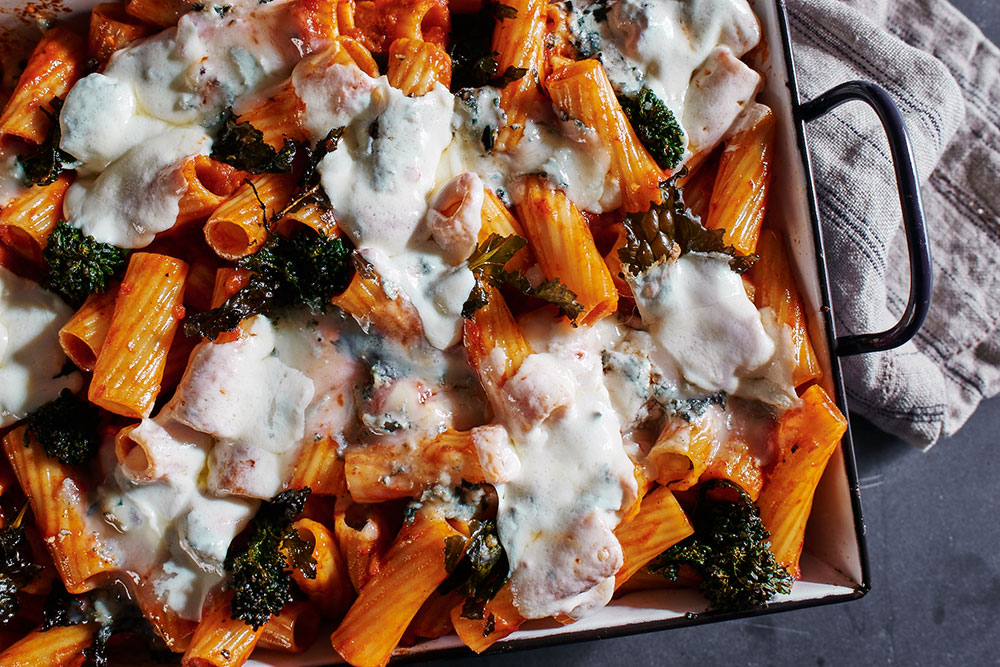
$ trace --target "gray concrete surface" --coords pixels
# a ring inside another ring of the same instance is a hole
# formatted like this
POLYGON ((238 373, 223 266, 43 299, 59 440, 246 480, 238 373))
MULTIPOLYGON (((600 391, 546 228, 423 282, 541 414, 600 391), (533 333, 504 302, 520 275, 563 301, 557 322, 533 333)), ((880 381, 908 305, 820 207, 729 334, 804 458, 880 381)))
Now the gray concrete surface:
MULTIPOLYGON (((859 601, 741 620, 565 646, 439 662, 440 666, 466 664, 482 667, 504 667, 693 665, 852 667, 856 665, 899 665, 916 667, 1000 665, 1000 456, 1000 398, 985 402, 969 423, 953 437, 924 454, 888 437, 860 418, 853 418, 872 573, 872 591, 859 601)), ((1000 42, 1000 0, 952 0, 995 42, 1000 42)))

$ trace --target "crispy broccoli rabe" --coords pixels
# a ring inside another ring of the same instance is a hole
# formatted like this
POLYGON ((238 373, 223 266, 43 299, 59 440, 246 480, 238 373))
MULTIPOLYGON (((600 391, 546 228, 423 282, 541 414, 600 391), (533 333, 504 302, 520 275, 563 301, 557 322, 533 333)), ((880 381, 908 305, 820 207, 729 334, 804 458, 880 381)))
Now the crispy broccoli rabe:
POLYGON ((22 525, 23 518, 27 506, 25 506, 14 521, 0 530, 0 623, 5 624, 13 619, 19 608, 18 591, 24 586, 34 580, 43 567, 35 562, 33 554, 22 525))
POLYGON ((65 169, 77 162, 73 156, 60 149, 61 133, 61 127, 58 119, 60 111, 63 105, 63 100, 57 97, 51 100, 49 104, 51 112, 43 106, 38 108, 50 119, 50 127, 47 137, 31 153, 17 159, 24 173, 24 180, 28 185, 44 186, 49 185, 56 181, 65 169))
POLYGON ((289 238, 272 235, 259 251, 241 260, 238 265, 253 272, 248 284, 218 308, 189 316, 184 325, 184 334, 191 337, 202 336, 213 340, 222 332, 232 330, 246 317, 267 312, 274 308, 293 306, 307 307, 313 313, 324 313, 331 299, 346 288, 353 274, 349 247, 340 239, 303 231, 289 238))
POLYGON ((467 319, 472 319, 476 311, 487 304, 488 297, 487 284, 497 288, 507 288, 528 297, 534 298, 556 306, 560 313, 573 321, 583 312, 584 308, 576 299, 576 295, 557 278, 546 280, 535 286, 519 271, 507 271, 503 266, 528 243, 525 239, 516 235, 504 236, 493 233, 479 245, 467 262, 468 267, 476 278, 476 283, 466 302, 463 306, 462 315, 467 319))
POLYGON ((641 142, 662 169, 673 169, 680 163, 685 151, 684 132, 673 113, 662 100, 655 95, 649 88, 643 87, 638 94, 619 97, 623 110, 641 142))
POLYGON ((286 173, 291 171, 293 159, 296 153, 296 145, 291 141, 286 139, 282 148, 278 151, 264 141, 263 133, 248 122, 240 122, 230 107, 223 113, 212 149, 211 157, 252 174, 271 173, 286 173))
POLYGON ((662 203, 651 207, 648 211, 625 215, 626 246, 619 250, 619 257, 624 267, 633 275, 637 275, 659 261, 673 259, 689 252, 718 253, 728 255, 730 267, 738 273, 742 274, 749 270, 758 259, 757 255, 744 255, 725 242, 723 229, 708 229, 703 226, 699 217, 686 207, 681 190, 676 185, 677 179, 686 172, 681 172, 661 185, 662 203))
POLYGON ((793 581, 788 572, 777 563, 770 549, 769 534, 760 517, 758 508, 748 495, 736 485, 726 480, 715 480, 702 484, 698 507, 693 518, 695 533, 666 551, 649 564, 648 571, 675 581, 682 566, 689 566, 701 576, 700 590, 710 602, 713 608, 726 611, 741 611, 766 604, 776 594, 789 592, 793 581))
POLYGON ((463 537, 453 537, 446 540, 445 556, 446 566, 449 576, 439 587, 439 591, 443 594, 455 591, 467 596, 462 608, 462 617, 472 619, 484 619, 485 605, 493 598, 508 579, 509 569, 508 557, 499 539, 495 520, 473 520, 470 524, 470 535, 467 540, 463 537))
POLYGON ((58 294, 71 306, 79 306, 90 294, 105 291, 109 282, 124 273, 128 256, 128 251, 106 243, 101 243, 65 222, 59 222, 50 234, 43 255, 48 267, 48 272, 43 282, 44 286, 58 294))
POLYGON ((67 389, 63 389, 59 397, 42 405, 27 416, 27 437, 25 441, 26 446, 34 442, 39 443, 48 455, 66 464, 77 465, 87 462, 96 454, 99 444, 98 426, 100 418, 98 409, 76 396, 67 389))
POLYGON ((231 549, 225 564, 226 569, 231 575, 230 587, 234 591, 231 606, 233 618, 240 620, 256 629, 280 612, 286 603, 292 599, 292 581, 288 561, 308 578, 315 578, 316 563, 309 547, 290 526, 302 510, 311 489, 305 488, 284 491, 262 505, 251 523, 249 540, 243 549, 231 549))

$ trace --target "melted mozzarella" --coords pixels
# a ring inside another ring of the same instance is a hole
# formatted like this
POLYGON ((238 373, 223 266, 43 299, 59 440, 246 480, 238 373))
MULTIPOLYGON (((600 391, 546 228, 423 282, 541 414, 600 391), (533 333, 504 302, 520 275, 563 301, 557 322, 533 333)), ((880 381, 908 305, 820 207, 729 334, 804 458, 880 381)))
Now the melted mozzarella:
POLYGON ((55 398, 64 387, 76 393, 83 384, 80 375, 76 372, 63 376, 61 372, 66 360, 58 343, 58 331, 72 314, 72 310, 55 294, 43 289, 35 282, 20 277, 0 266, 0 427, 10 425, 44 403, 55 398))
POLYGON ((242 0, 221 18, 215 11, 190 12, 181 17, 178 25, 116 53, 104 71, 87 76, 70 91, 60 115, 61 148, 79 160, 81 178, 70 187, 63 208, 68 221, 99 241, 129 248, 146 247, 156 233, 170 228, 176 220, 179 200, 185 186, 177 171, 187 157, 208 153, 212 144, 204 128, 215 122, 223 108, 237 104, 255 90, 273 84, 289 72, 300 56, 293 40, 288 2, 260 3, 242 0))
POLYGON ((271 497, 280 490, 305 431, 305 412, 315 393, 312 379, 273 356, 275 337, 273 328, 266 318, 257 315, 251 322, 246 336, 225 344, 203 343, 193 354, 187 370, 173 398, 164 410, 171 418, 218 440, 209 460, 209 484, 215 493, 241 495, 265 499, 271 497))
POLYGON ((64 203, 64 212, 69 223, 101 242, 127 248, 139 248, 149 244, 156 234, 173 227, 179 212, 179 202, 187 187, 179 171, 181 165, 189 156, 209 153, 211 141, 205 131, 199 128, 186 129, 171 129, 135 146, 98 175, 79 179, 68 189, 64 203))
POLYGON ((622 551, 613 533, 622 512, 637 495, 633 466, 623 447, 620 422, 603 381, 600 330, 562 326, 557 334, 540 342, 548 351, 530 355, 504 390, 513 414, 507 414, 508 427, 520 465, 511 468, 511 482, 498 485, 498 532, 511 564, 511 584, 517 608, 528 619, 563 614, 580 615, 607 603, 613 590, 614 575, 622 563, 622 551))
POLYGON ((209 591, 221 583, 225 575, 223 563, 231 541, 246 525, 258 506, 257 500, 213 497, 206 487, 203 474, 213 443, 212 438, 174 421, 166 414, 154 420, 145 419, 131 432, 131 438, 143 447, 151 468, 158 472, 153 479, 135 481, 120 468, 98 492, 98 504, 105 518, 116 529, 103 539, 120 565, 150 581, 162 604, 187 620, 199 620, 203 602, 209 591))
POLYGON ((276 83, 288 74, 300 56, 294 40, 296 28, 290 14, 291 2, 281 1, 261 4, 253 0, 238 0, 221 18, 216 11, 189 12, 181 17, 176 26, 116 53, 104 71, 107 76, 127 82, 133 88, 140 110, 145 114, 179 126, 211 122, 225 107, 237 104, 245 93, 276 83))
POLYGON ((369 89, 359 84, 356 92, 344 98, 331 98, 329 108, 306 106, 307 126, 319 127, 319 133, 326 134, 325 123, 341 123, 353 111, 340 145, 318 164, 323 186, 337 215, 338 225, 351 237, 361 255, 376 268, 389 298, 402 294, 416 307, 428 341, 441 350, 457 342, 461 331, 461 308, 475 284, 469 269, 454 265, 445 249, 435 242, 426 221, 439 158, 451 139, 451 121, 454 99, 440 83, 428 94, 414 99, 391 87, 384 77, 374 81, 369 89))
POLYGON ((765 328, 761 314, 747 296, 740 276, 731 270, 726 255, 690 253, 676 260, 656 264, 638 276, 629 276, 643 323, 656 345, 649 353, 660 368, 678 368, 687 382, 708 393, 721 391, 732 394, 776 400, 777 396, 794 397, 789 374, 783 379, 776 371, 784 362, 775 341, 765 328), (784 386, 761 385, 756 380, 771 378, 789 382, 784 386))
POLYGON ((462 91, 455 106, 454 138, 443 156, 438 173, 439 182, 467 171, 473 171, 504 200, 515 203, 521 198, 519 182, 524 175, 543 174, 565 192, 578 208, 599 213, 621 206, 621 187, 609 176, 610 154, 593 131, 572 120, 559 121, 549 109, 534 110, 537 118, 526 121, 522 139, 512 152, 487 151, 483 143, 484 132, 488 135, 506 126, 506 119, 499 105, 499 90, 485 87, 471 91, 462 91))

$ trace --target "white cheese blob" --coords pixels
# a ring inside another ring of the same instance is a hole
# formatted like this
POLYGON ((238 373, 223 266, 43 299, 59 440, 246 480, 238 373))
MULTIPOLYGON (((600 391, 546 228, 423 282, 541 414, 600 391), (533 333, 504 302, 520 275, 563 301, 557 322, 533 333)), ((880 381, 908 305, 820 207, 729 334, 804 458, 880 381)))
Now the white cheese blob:
MULTIPOLYGON (((656 264, 637 276, 629 276, 643 324, 656 344, 652 360, 662 368, 679 367, 686 381, 707 393, 721 391, 738 395, 755 395, 754 383, 748 381, 772 375, 771 364, 779 347, 765 329, 761 314, 747 296, 740 276, 731 270, 726 255, 689 253, 676 260, 656 264)), ((788 386, 781 393, 794 396, 794 388, 788 386)))
POLYGON ((204 599, 225 577, 223 563, 232 539, 244 529, 259 505, 256 500, 211 497, 205 485, 203 473, 213 441, 211 437, 171 420, 169 415, 160 414, 156 419, 145 419, 131 432, 131 438, 142 445, 151 468, 159 472, 155 479, 134 482, 120 467, 99 490, 97 506, 114 529, 102 538, 121 567, 150 581, 161 603, 184 619, 199 620, 204 599))
POLYGON ((466 171, 473 171, 503 200, 514 204, 522 198, 519 183, 524 175, 542 174, 563 190, 578 208, 599 213, 621 206, 621 188, 609 177, 610 154, 592 130, 572 120, 558 120, 550 109, 534 109, 535 117, 526 122, 522 138, 512 152, 502 152, 484 145, 484 137, 495 137, 498 130, 506 126, 506 117, 499 105, 499 90, 491 87, 461 91, 457 96, 453 123, 454 137, 444 154, 438 172, 438 183, 443 182, 466 171))
POLYGON ((137 112, 137 100, 129 82, 99 73, 92 73, 78 82, 68 93, 60 118, 61 132, 60 148, 82 162, 77 174, 84 175, 100 172, 132 148, 171 127, 165 122, 137 112))
POLYGON ((131 249, 148 245, 156 233, 170 228, 176 220, 183 185, 175 172, 186 157, 208 153, 212 144, 204 128, 215 122, 226 107, 245 102, 250 94, 275 83, 288 74, 299 58, 288 0, 262 4, 252 0, 240 0, 223 11, 187 12, 176 26, 115 53, 105 70, 85 77, 70 91, 60 115, 61 148, 79 160, 81 177, 68 190, 63 209, 68 222, 99 241, 131 249))
POLYGON ((210 434, 218 441, 211 454, 209 484, 216 493, 236 494, 265 499, 279 491, 305 431, 305 411, 314 395, 314 383, 301 372, 289 366, 273 355, 275 343, 274 330, 267 318, 257 315, 250 323, 248 333, 235 341, 222 344, 204 343, 196 349, 174 396, 163 411, 172 418, 200 432, 210 434))
POLYGON ((0 329, 2 341, 0 356, 0 427, 5 427, 24 417, 42 404, 56 398, 64 387, 76 393, 82 385, 81 376, 75 372, 59 377, 66 360, 58 343, 58 331, 74 312, 55 294, 44 289, 33 281, 18 276, 0 266, 0 329))
POLYGON ((179 213, 179 202, 186 189, 186 184, 179 171, 184 160, 193 155, 209 153, 211 141, 205 131, 199 128, 169 130, 135 146, 98 175, 79 179, 68 189, 64 203, 64 214, 69 223, 101 242, 124 248, 139 248, 151 243, 155 234, 172 228, 179 213))
POLYGON ((402 253, 428 211, 428 199, 435 185, 435 171, 442 152, 451 139, 450 126, 454 99, 440 83, 427 95, 411 99, 389 85, 386 77, 377 80, 369 96, 369 104, 351 120, 337 149, 326 156, 318 166, 324 188, 337 216, 338 224, 360 248, 377 247, 390 256, 402 253))
MULTIPOLYGON (((340 227, 351 237, 361 255, 377 269, 389 298, 402 294, 416 307, 428 341, 441 350, 457 342, 461 331, 461 308, 475 284, 470 270, 447 261, 445 250, 435 243, 425 221, 440 156, 450 141, 454 99, 440 83, 423 97, 409 98, 382 78, 373 81, 370 91, 353 93, 348 99, 333 98, 329 108, 306 106, 307 126, 316 125, 313 131, 324 136, 329 130, 320 121, 339 123, 354 111, 338 148, 326 156, 318 165, 323 187, 330 200, 340 227)), ((353 73, 352 82, 364 74, 353 73)))
POLYGON ((301 61, 293 70, 292 83, 296 93, 305 107, 301 116, 303 124, 313 142, 323 139, 331 130, 344 127, 371 105, 371 94, 378 84, 378 80, 369 77, 357 67, 337 64, 327 67, 321 65, 326 59, 325 54, 321 52, 301 61))
POLYGON ((253 0, 237 0, 223 16, 209 8, 200 12, 188 12, 181 17, 176 26, 116 53, 103 73, 107 76, 127 82, 132 86, 142 113, 181 126, 211 122, 225 107, 236 104, 249 91, 276 83, 289 73, 300 56, 295 41, 295 24, 290 15, 291 2, 284 0, 261 4, 253 0))
POLYGON ((547 351, 530 355, 504 389, 511 414, 505 416, 520 466, 511 468, 512 480, 496 486, 499 499, 498 534, 510 560, 512 589, 516 606, 527 619, 563 614, 578 616, 607 603, 613 590, 614 575, 622 563, 622 550, 613 533, 623 510, 635 499, 637 491, 632 464, 622 445, 621 424, 603 381, 600 332, 593 328, 574 329, 561 323, 547 341, 531 341, 537 349, 547 346, 547 351))

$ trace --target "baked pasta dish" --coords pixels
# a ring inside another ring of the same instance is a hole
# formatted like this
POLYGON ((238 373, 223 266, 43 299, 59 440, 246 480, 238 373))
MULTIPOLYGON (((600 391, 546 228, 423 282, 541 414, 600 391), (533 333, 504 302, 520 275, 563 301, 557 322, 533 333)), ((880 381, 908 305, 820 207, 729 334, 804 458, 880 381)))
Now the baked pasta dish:
POLYGON ((805 307, 777 216, 769 211, 776 117, 757 97, 763 78, 751 65, 762 28, 746 0, 176 0, 130 0, 93 6, 88 23, 50 25, 17 70, 5 70, 9 94, 0 114, 0 491, 0 665, 115 664, 174 657, 186 666, 243 664, 256 648, 297 653, 318 642, 353 666, 385 665, 396 648, 453 633, 477 653, 541 618, 569 625, 629 590, 683 585, 701 591, 708 609, 745 610, 791 590, 816 486, 847 425, 824 387, 805 307))

